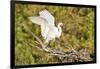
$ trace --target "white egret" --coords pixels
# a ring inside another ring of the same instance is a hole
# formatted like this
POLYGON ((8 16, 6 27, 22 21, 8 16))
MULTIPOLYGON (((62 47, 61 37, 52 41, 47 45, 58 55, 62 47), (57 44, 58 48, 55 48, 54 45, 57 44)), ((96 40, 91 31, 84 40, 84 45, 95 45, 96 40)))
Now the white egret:
POLYGON ((41 11, 39 12, 39 16, 37 16, 29 17, 29 20, 36 24, 40 25, 41 29, 41 34, 44 39, 45 39, 45 43, 47 43, 51 40, 55 39, 56 37, 59 38, 61 36, 62 30, 61 26, 64 24, 61 23, 60 22, 56 28, 55 24, 55 20, 53 16, 50 14, 52 13, 50 13, 46 10, 41 11))

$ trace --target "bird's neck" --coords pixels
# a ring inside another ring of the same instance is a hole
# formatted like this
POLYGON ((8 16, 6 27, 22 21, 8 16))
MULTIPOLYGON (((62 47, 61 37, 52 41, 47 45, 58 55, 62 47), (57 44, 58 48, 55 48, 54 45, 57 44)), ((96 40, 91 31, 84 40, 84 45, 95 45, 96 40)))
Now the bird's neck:
POLYGON ((57 33, 58 37, 60 37, 62 30, 60 24, 58 24, 58 35, 57 33))

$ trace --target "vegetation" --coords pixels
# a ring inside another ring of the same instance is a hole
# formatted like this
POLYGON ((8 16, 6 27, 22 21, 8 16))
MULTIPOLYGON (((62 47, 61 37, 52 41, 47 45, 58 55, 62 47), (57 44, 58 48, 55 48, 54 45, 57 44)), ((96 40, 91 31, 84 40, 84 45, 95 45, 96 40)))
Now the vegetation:
POLYGON ((73 51, 70 49, 66 47, 71 47, 76 51, 83 57, 89 59, 87 60, 83 59, 80 61, 78 61, 78 62, 93 61, 95 56, 94 55, 94 9, 92 8, 73 7, 63 6, 54 6, 48 5, 50 6, 42 5, 34 5, 20 4, 16 4, 15 7, 15 64, 17 65, 21 65, 38 64, 43 64, 58 63, 67 62, 65 63, 71 62, 75 62, 77 61, 68 61, 70 60, 73 59, 71 55, 69 60, 67 59, 69 58, 64 57, 62 60, 58 58, 58 57, 54 55, 49 55, 51 54, 43 50, 40 49, 42 49, 41 46, 33 36, 28 32, 24 29, 23 24, 27 26, 29 30, 30 30, 39 38, 43 41, 45 41, 44 40, 40 33, 40 26, 37 25, 32 23, 28 18, 30 16, 37 16, 39 15, 39 11, 46 9, 47 10, 55 17, 56 25, 58 24, 56 23, 62 22, 64 25, 62 29, 63 29, 63 31, 61 37, 57 39, 50 41, 51 42, 47 45, 46 46, 51 48, 59 50, 67 54, 69 54, 73 51), (83 52, 87 53, 88 54, 84 56, 83 52))

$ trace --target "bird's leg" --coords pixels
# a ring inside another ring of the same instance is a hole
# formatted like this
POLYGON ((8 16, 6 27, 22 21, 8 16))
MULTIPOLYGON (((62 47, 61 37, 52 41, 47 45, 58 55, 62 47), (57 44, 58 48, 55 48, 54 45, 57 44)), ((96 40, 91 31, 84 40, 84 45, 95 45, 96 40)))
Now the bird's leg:
POLYGON ((46 46, 51 47, 52 47, 51 43, 53 42, 50 40, 49 40, 48 36, 45 41, 46 46))
POLYGON ((44 43, 47 47, 49 43, 47 38, 44 40, 44 43))

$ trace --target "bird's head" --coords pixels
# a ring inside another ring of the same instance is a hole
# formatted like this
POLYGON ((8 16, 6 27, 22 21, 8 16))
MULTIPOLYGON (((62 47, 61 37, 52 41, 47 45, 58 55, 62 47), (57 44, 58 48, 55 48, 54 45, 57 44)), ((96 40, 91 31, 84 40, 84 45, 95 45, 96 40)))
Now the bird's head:
POLYGON ((59 26, 63 26, 63 22, 62 24, 60 21, 59 26))

